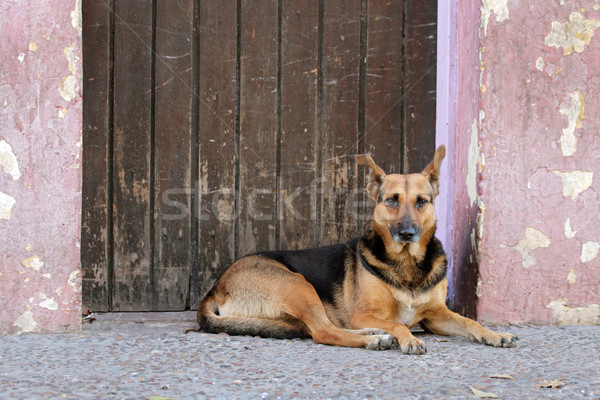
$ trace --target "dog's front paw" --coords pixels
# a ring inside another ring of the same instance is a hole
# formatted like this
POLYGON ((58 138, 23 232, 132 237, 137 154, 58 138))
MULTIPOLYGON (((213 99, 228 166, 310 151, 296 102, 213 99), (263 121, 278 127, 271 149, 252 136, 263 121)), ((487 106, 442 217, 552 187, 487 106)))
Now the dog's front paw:
POLYGON ((498 333, 489 331, 491 332, 485 334, 485 335, 480 337, 478 341, 484 344, 496 347, 504 347, 506 348, 511 347, 515 347, 519 338, 513 334, 507 333, 498 333))
POLYGON ((394 349, 398 348, 398 342, 396 338, 391 335, 386 334, 384 335, 376 335, 368 336, 369 341, 367 343, 366 348, 370 350, 381 350, 394 349))
POLYGON ((426 347, 425 343, 413 336, 412 336, 400 341, 400 348, 403 354, 408 354, 421 355, 427 353, 426 347))

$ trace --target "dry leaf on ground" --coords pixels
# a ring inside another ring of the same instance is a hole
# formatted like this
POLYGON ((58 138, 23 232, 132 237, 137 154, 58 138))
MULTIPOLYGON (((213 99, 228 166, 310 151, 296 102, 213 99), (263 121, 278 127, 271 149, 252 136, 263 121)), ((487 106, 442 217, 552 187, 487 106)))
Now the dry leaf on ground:
POLYGON ((557 389, 555 388, 560 388, 566 385, 567 384, 563 381, 556 380, 553 380, 549 381, 544 381, 539 384, 538 383, 538 387, 543 388, 552 388, 557 389))
POLYGON ((516 379, 511 376, 506 374, 494 374, 487 376, 490 378, 497 379, 501 379, 514 380, 516 379))
POLYGON ((475 395, 480 398, 488 398, 497 399, 499 398, 496 394, 482 391, 471 386, 469 386, 474 395, 475 395))

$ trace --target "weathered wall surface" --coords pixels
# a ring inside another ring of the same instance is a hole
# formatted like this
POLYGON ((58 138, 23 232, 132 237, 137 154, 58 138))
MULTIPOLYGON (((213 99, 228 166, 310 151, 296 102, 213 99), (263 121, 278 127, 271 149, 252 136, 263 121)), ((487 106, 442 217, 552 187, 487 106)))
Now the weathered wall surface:
POLYGON ((545 1, 484 0, 482 7, 481 121, 479 134, 472 135, 469 166, 475 159, 480 170, 477 194, 481 209, 475 231, 479 237, 480 257, 479 275, 476 293, 478 297, 477 316, 485 322, 600 323, 600 203, 600 3, 596 0, 545 1))
POLYGON ((453 198, 448 203, 448 207, 453 207, 452 228, 452 248, 447 251, 450 261, 449 282, 451 289, 449 293, 451 307, 462 314, 471 317, 475 317, 477 299, 473 289, 477 283, 477 274, 476 243, 474 235, 477 213, 476 184, 477 175, 476 162, 468 151, 472 136, 478 134, 480 104, 479 73, 481 43, 479 29, 480 25, 479 0, 459 1, 456 13, 456 47, 449 50, 451 54, 455 52, 457 60, 457 83, 454 127, 455 135, 452 144, 449 148, 448 157, 454 157, 454 170, 448 178, 454 186, 453 198))
POLYGON ((80 329, 80 278, 79 241, 81 202, 81 177, 80 160, 81 138, 81 109, 80 78, 81 74, 80 1, 46 0, 3 0, 0 6, 0 134, 0 334, 30 332, 60 332, 80 329))

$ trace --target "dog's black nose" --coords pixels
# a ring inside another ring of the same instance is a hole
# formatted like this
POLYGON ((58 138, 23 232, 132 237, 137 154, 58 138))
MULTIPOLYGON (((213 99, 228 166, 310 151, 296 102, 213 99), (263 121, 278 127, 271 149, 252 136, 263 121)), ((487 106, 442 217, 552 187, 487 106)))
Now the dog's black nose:
POLYGON ((411 241, 414 237, 416 233, 414 228, 412 227, 404 227, 400 229, 399 234, 400 237, 402 241, 411 241))

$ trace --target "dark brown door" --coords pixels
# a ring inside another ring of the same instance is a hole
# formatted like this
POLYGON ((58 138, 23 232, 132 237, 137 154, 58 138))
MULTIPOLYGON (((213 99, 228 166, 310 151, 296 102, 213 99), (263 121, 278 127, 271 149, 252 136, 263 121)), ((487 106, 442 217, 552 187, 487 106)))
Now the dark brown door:
POLYGON ((437 5, 435 1, 305 0, 111 0, 107 2, 83 0, 84 120, 82 255, 84 305, 94 311, 182 310, 195 307, 223 269, 238 255, 269 249, 294 249, 346 241, 360 232, 368 217, 369 203, 364 192, 364 174, 355 164, 353 155, 369 152, 387 172, 418 172, 433 155, 435 144, 435 82, 437 5))

